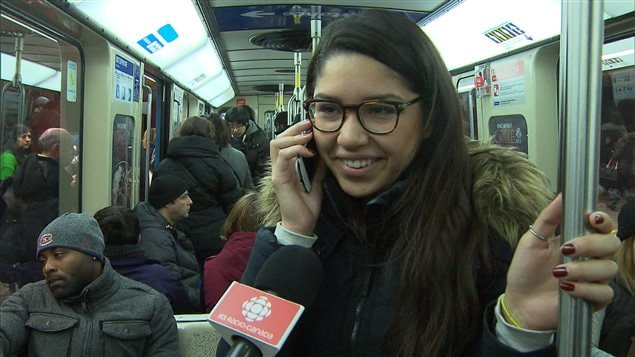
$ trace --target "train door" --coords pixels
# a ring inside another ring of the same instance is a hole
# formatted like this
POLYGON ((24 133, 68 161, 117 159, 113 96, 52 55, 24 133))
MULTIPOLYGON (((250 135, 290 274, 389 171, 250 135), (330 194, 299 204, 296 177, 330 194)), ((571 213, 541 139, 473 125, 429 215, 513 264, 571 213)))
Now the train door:
MULTIPOLYGON (((80 200, 83 179, 81 169, 85 136, 82 132, 83 80, 83 58, 80 45, 74 40, 61 34, 39 20, 10 7, 3 3, 0 12, 1 82, 2 91, 0 109, 1 178, 13 176, 18 168, 26 161, 29 153, 36 152, 50 156, 51 148, 48 143, 39 141, 43 134, 52 128, 61 128, 65 132, 61 135, 71 140, 61 139, 59 150, 59 186, 53 190, 59 197, 59 206, 55 208, 56 213, 81 211, 82 207, 80 200)), ((25 176, 23 182, 34 179, 34 176, 25 176)), ((44 185, 36 185, 45 191, 44 185)))
POLYGON ((478 127, 476 101, 476 92, 474 84, 474 76, 467 76, 458 80, 457 85, 457 89, 460 103, 463 113, 465 135, 476 141, 478 138, 478 127))
POLYGON ((152 180, 152 174, 165 154, 170 137, 171 139, 172 132, 169 120, 171 108, 170 100, 166 100, 173 93, 167 87, 169 86, 161 77, 149 71, 144 73, 143 100, 143 113, 141 123, 141 131, 143 135, 141 139, 139 194, 139 200, 143 201, 147 200, 147 197, 149 184, 152 180))

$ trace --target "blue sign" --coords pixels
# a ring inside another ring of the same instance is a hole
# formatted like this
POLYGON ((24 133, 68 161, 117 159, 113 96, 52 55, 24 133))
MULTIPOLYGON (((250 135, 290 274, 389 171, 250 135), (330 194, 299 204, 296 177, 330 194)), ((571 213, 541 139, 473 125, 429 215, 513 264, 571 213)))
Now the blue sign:
POLYGON ((169 43, 175 40, 178 36, 177 32, 175 30, 170 24, 166 24, 158 29, 157 31, 160 36, 168 43, 169 43))
POLYGON ((121 72, 125 73, 131 76, 133 75, 134 71, 134 63, 116 54, 115 57, 115 70, 121 72))
MULTIPOLYGON (((316 6, 306 5, 266 5, 264 6, 236 6, 215 8, 213 11, 219 27, 219 31, 233 31, 257 29, 310 29, 310 25, 312 10, 316 6)), ((364 8, 355 7, 333 6, 321 6, 320 8, 322 27, 326 27, 332 21, 364 11, 364 8)), ((396 11, 416 22, 421 20, 429 13, 425 12, 396 11)))
POLYGON ((153 34, 148 35, 137 42, 139 45, 151 54, 152 54, 164 47, 160 40, 153 34))

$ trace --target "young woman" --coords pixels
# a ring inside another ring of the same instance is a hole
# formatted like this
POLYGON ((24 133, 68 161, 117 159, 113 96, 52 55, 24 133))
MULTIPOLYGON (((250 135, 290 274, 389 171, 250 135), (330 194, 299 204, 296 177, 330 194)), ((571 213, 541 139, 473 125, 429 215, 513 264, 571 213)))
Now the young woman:
MULTIPOLYGON (((360 355, 447 356, 514 353, 515 348, 524 351, 552 348, 552 333, 539 333, 530 346, 514 339, 514 333, 525 333, 516 326, 531 330, 553 330, 557 327, 558 290, 602 306, 610 302, 611 290, 607 284, 616 272, 615 263, 605 258, 617 251, 619 240, 606 233, 580 237, 558 249, 558 240, 552 238, 563 213, 560 195, 536 218, 540 210, 526 204, 534 198, 540 202, 549 194, 535 168, 521 155, 502 149, 488 151, 464 140, 460 105, 446 68, 435 48, 419 27, 400 16, 372 10, 329 24, 308 66, 306 107, 311 120, 295 124, 270 143, 272 167, 271 180, 282 221, 273 229, 259 231, 243 280, 250 284, 269 254, 283 244, 298 244, 313 248, 322 260, 324 276, 316 301, 307 308, 292 338, 283 348, 295 355, 360 355), (487 195, 483 188, 501 168, 497 156, 516 155, 516 165, 532 175, 525 177, 508 168, 516 184, 496 187, 498 195, 487 195), (295 171, 297 157, 320 159, 311 192, 305 192, 295 171), (590 261, 559 264, 560 255, 596 257, 590 261), (312 151, 304 145, 314 139, 317 149, 312 151), (492 304, 505 290, 504 303, 492 304), (512 252, 511 246, 517 245, 514 259, 509 268, 512 252)), ((588 218, 592 228, 607 233, 613 228, 609 216, 597 211, 588 218)))

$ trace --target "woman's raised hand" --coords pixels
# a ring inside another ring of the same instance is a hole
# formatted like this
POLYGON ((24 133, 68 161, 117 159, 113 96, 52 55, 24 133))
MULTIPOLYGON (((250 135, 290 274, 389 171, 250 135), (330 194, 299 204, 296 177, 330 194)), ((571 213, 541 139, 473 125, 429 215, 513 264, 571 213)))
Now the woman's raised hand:
MULTIPOLYGON (((608 285, 617 272, 617 264, 611 259, 620 247, 620 240, 610 233, 614 227, 614 221, 605 212, 593 212, 588 217, 588 224, 595 233, 578 237, 561 245, 559 237, 555 236, 557 226, 561 223, 563 210, 562 196, 558 195, 554 201, 542 211, 532 226, 533 232, 529 229, 522 237, 515 252, 507 277, 507 285, 504 302, 510 315, 520 327, 533 330, 552 330, 557 328, 558 320, 559 291, 590 302, 596 310, 610 303, 614 292, 608 285), (577 260, 561 264, 561 254, 572 258, 587 257, 587 260, 577 260)), ((510 316, 504 316, 509 322, 510 316)))
POLYGON ((295 167, 295 163, 297 156, 309 158, 318 154, 304 147, 313 137, 311 122, 307 119, 290 127, 270 142, 270 147, 272 171, 272 179, 280 209, 283 227, 293 232, 306 235, 312 235, 320 209, 322 196, 320 183, 325 176, 326 169, 321 161, 315 175, 312 181, 312 192, 306 193, 300 183, 295 167))

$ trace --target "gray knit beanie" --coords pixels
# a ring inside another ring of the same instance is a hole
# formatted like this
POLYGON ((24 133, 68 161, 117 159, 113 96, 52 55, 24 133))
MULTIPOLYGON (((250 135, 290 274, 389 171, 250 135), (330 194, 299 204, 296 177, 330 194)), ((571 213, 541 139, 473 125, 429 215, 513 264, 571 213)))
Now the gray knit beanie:
POLYGON ((105 246, 103 234, 96 220, 87 214, 81 213, 65 213, 46 226, 40 234, 37 244, 36 260, 39 256, 41 251, 59 247, 78 251, 97 258, 102 262, 104 261, 103 251, 105 246))

